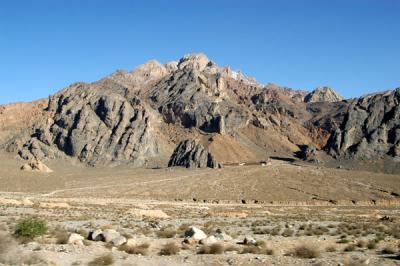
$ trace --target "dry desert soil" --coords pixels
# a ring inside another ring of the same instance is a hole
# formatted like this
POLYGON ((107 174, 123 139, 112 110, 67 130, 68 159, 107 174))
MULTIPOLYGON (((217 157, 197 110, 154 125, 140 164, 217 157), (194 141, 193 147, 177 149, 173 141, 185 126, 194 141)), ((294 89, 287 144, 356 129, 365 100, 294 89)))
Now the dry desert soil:
POLYGON ((47 173, 19 171, 22 162, 3 152, 0 156, 0 258, 3 265, 228 265, 400 265, 399 253, 400 237, 400 177, 396 175, 324 167, 319 165, 275 160, 268 166, 257 165, 227 166, 220 169, 207 169, 189 170, 182 168, 137 169, 126 166, 93 168, 53 161, 48 165, 55 172, 47 173), (36 217, 47 222, 48 231, 44 235, 28 238, 15 235, 17 224, 29 217, 36 217), (87 239, 90 231, 97 230, 114 231, 129 242, 121 245, 87 239), (202 230, 208 237, 201 241, 185 238, 185 231, 194 226, 202 230), (80 234, 85 240, 67 244, 71 234, 80 234))

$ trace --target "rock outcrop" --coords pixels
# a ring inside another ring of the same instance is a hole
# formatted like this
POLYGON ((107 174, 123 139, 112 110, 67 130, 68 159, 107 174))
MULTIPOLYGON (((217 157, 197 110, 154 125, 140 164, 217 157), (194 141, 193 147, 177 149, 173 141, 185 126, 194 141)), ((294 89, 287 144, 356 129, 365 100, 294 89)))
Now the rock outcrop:
POLYGON ((399 150, 400 144, 400 88, 392 91, 365 96, 357 100, 352 101, 344 120, 340 127, 335 130, 328 142, 326 149, 331 155, 338 157, 344 157, 356 159, 363 159, 382 158, 386 156, 400 156, 399 150))
POLYGON ((192 140, 185 140, 180 142, 174 151, 172 155, 168 164, 169 167, 178 166, 182 166, 188 168, 207 168, 205 167, 214 168, 218 168, 219 165, 214 158, 212 154, 207 151, 198 141, 192 140))
POLYGON ((318 87, 313 91, 305 96, 304 101, 307 102, 338 102, 343 100, 344 98, 333 89, 329 87, 318 87))
POLYGON ((52 170, 39 160, 34 159, 29 162, 30 163, 24 164, 21 168, 21 170, 28 171, 36 171, 44 173, 49 173, 53 172, 52 170))
POLYGON ((113 162, 127 162, 137 165, 143 165, 147 158, 154 156, 158 153, 157 139, 153 134, 151 126, 152 115, 139 98, 134 96, 127 96, 126 88, 110 80, 95 84, 88 84, 80 83, 73 85, 51 97, 47 111, 53 115, 46 122, 38 126, 30 139, 20 148, 19 153, 22 158, 29 159, 56 158, 60 153, 78 159, 82 162, 92 165, 103 164, 113 162))

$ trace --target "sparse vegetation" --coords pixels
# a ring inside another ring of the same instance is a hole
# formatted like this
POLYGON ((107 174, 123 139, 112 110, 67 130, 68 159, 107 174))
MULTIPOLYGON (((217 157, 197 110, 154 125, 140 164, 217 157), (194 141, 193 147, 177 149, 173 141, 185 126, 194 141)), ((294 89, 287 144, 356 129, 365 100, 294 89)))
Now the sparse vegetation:
POLYGON ((162 228, 158 231, 157 231, 156 235, 161 238, 172 238, 176 236, 177 234, 177 232, 174 227, 170 226, 168 227, 162 228))
POLYGON ((371 240, 369 242, 368 240, 367 248, 370 249, 375 249, 377 245, 377 243, 375 241, 371 240))
POLYGON ((336 252, 337 251, 336 247, 331 245, 331 246, 326 247, 325 251, 326 249, 326 252, 336 252))
POLYGON ((209 245, 205 245, 201 247, 198 253, 199 254, 223 254, 225 250, 224 245, 220 243, 216 243, 209 245))
POLYGON ((144 255, 148 255, 149 251, 150 244, 148 243, 142 243, 144 244, 135 245, 131 245, 125 244, 119 247, 119 251, 123 251, 129 254, 134 254, 139 255, 137 254, 144 255))
POLYGON ((175 242, 169 242, 171 243, 164 244, 162 248, 159 253, 159 255, 165 255, 169 256, 170 255, 174 255, 178 254, 181 249, 181 247, 175 242))
POLYGON ((343 250, 343 251, 348 252, 350 252, 355 251, 356 247, 356 245, 352 244, 350 244, 346 246, 343 250))
POLYGON ((102 255, 101 255, 92 260, 88 265, 91 266, 103 266, 112 265, 114 262, 114 258, 111 253, 106 254, 102 255))
POLYGON ((313 258, 317 258, 320 256, 320 252, 318 248, 314 245, 308 244, 301 244, 294 248, 293 255, 300 258, 305 258, 309 259, 313 258))
POLYGON ((32 238, 38 236, 40 236, 46 234, 47 230, 48 230, 46 221, 36 218, 28 218, 19 222, 16 227, 15 231, 15 235, 19 237, 25 237, 32 238))
POLYGON ((389 246, 385 246, 380 252, 382 254, 395 254, 397 251, 395 247, 391 246, 387 245, 389 246))

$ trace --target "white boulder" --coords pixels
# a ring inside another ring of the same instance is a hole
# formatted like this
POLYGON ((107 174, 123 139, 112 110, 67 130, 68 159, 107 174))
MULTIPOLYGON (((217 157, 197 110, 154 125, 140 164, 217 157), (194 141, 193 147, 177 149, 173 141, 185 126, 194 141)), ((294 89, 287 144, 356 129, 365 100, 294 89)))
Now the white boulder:
POLYGON ((197 240, 201 240, 206 238, 207 236, 202 230, 196 227, 190 227, 185 233, 185 237, 190 238, 196 239, 197 240))

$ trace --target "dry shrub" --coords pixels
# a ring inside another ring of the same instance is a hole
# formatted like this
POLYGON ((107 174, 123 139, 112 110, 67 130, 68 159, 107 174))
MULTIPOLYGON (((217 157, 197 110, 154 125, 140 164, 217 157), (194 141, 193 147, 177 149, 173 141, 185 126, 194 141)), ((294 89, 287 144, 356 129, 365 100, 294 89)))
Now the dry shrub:
POLYGON ((87 264, 90 266, 103 266, 112 265, 114 263, 114 259, 111 253, 107 253, 109 254, 104 254, 97 257, 87 264))
POLYGON ((179 253, 181 249, 181 247, 175 242, 171 242, 164 245, 163 246, 159 253, 159 255, 167 255, 167 256, 171 255, 175 255, 179 253))
POLYGON ((202 246, 198 252, 198 254, 223 254, 225 250, 224 245, 220 243, 213 243, 215 244, 207 245, 202 246))
POLYGON ((302 244, 295 247, 295 248, 292 254, 297 257, 301 258, 305 258, 309 259, 314 258, 318 258, 320 255, 320 251, 316 245, 306 244, 302 244))
POLYGON ((57 244, 67 244, 68 242, 68 238, 69 240, 70 233, 64 230, 65 231, 60 231, 55 233, 56 243, 57 244))
POLYGON ((273 249, 268 248, 265 246, 261 247, 263 246, 248 245, 243 247, 240 253, 243 254, 251 253, 252 254, 259 254, 272 255, 275 253, 273 249))
POLYGON ((239 253, 241 252, 241 247, 237 245, 232 244, 228 244, 230 245, 225 246, 225 252, 231 252, 235 251, 239 253))
POLYGON ((180 231, 184 232, 188 230, 190 226, 189 224, 185 223, 183 224, 181 224, 178 229, 180 231))
POLYGON ((335 246, 331 245, 331 246, 326 247, 326 252, 336 252, 337 250, 335 246))
POLYGON ((391 246, 385 246, 381 251, 380 253, 383 254, 395 254, 397 250, 396 249, 395 247, 391 246))
POLYGON ((358 240, 356 245, 358 246, 356 247, 363 248, 367 247, 367 243, 368 245, 367 241, 363 240, 358 240))
POLYGON ((171 238, 176 237, 174 236, 178 233, 177 232, 174 228, 166 228, 162 229, 159 229, 161 230, 157 231, 156 235, 160 238, 171 238))
POLYGON ((373 240, 370 240, 367 245, 367 248, 370 249, 375 249, 377 247, 377 243, 373 240))
POLYGON ((356 247, 354 244, 350 244, 346 246, 343 250, 343 251, 348 252, 350 252, 355 251, 356 247))
POLYGON ((293 236, 294 232, 294 230, 288 228, 286 229, 282 232, 282 236, 287 237, 293 236))
POLYGON ((131 246, 131 245, 124 244, 119 247, 119 251, 123 251, 129 254, 134 254, 138 255, 139 254, 143 255, 147 255, 149 254, 149 250, 150 244, 148 243, 143 243, 143 244, 131 246))

